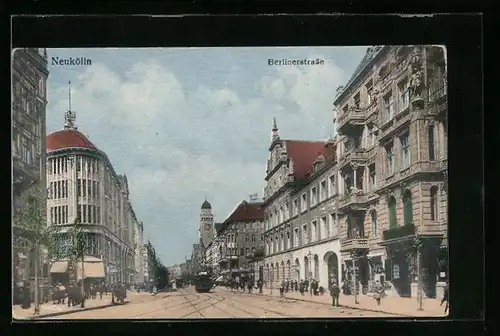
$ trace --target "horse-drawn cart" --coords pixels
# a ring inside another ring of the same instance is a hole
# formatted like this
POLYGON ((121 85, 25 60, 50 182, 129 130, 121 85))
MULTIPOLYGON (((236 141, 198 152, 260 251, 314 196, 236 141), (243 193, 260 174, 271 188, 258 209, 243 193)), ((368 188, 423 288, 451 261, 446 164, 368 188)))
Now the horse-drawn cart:
POLYGON ((114 286, 112 290, 112 303, 115 304, 115 301, 117 301, 123 304, 127 295, 126 287, 122 284, 118 284, 114 286))

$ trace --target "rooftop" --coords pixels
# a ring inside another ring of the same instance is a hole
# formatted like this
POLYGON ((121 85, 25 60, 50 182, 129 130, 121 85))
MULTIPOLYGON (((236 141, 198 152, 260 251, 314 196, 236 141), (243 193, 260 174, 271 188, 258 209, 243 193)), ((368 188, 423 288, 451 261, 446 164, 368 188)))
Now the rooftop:
POLYGON ((84 135, 76 129, 65 129, 48 134, 46 138, 46 151, 48 152, 64 148, 70 148, 74 147, 79 148, 86 148, 93 149, 97 150, 97 147, 84 135))

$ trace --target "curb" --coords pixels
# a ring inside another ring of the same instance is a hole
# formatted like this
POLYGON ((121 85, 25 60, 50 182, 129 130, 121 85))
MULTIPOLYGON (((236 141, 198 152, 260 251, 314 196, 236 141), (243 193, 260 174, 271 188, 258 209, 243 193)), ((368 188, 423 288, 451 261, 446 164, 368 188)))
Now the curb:
MULTIPOLYGON (((417 316, 411 315, 398 313, 390 312, 382 310, 378 310, 367 308, 363 308, 355 306, 347 305, 339 305, 339 307, 343 307, 344 308, 361 310, 371 312, 382 313, 394 315, 404 317, 411 317, 413 318, 417 316)), ((320 304, 324 305, 331 306, 331 304, 325 302, 315 301, 297 298, 287 297, 286 296, 283 298, 296 301, 309 302, 320 304)), ((265 294, 256 294, 254 295, 262 296, 280 298, 278 297, 273 295, 265 294)), ((430 317, 428 316, 422 316, 425 317, 430 317)))
MULTIPOLYGON (((43 314, 38 315, 19 318, 13 318, 19 320, 32 319, 36 320, 45 318, 58 316, 67 315, 79 312, 96 310, 117 306, 117 304, 110 303, 105 305, 93 307, 85 308, 78 308, 74 310, 72 310, 43 314)), ((130 301, 126 301, 122 304, 124 305, 130 303, 130 301)))

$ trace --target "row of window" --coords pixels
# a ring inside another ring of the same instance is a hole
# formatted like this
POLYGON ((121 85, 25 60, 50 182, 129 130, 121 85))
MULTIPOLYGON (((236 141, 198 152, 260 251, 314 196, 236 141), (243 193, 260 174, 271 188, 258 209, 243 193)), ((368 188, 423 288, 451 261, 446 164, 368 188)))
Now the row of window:
POLYGON ((13 135, 13 139, 14 141, 13 146, 15 147, 15 151, 20 157, 22 161, 29 165, 33 165, 35 162, 36 145, 20 133, 22 132, 16 132, 13 135))
MULTIPOLYGON (((412 196, 410 191, 407 189, 403 195, 403 225, 413 224, 413 211, 412 196)), ((439 214, 439 198, 438 196, 439 190, 437 186, 433 186, 430 190, 430 221, 438 221, 440 217, 439 214)), ((388 216, 389 228, 394 228, 398 226, 397 220, 396 199, 393 197, 391 197, 388 202, 388 216)))
POLYGON ((309 192, 303 193, 300 197, 293 200, 291 209, 288 201, 282 206, 277 207, 269 216, 265 223, 265 229, 266 231, 283 223, 292 217, 296 216, 300 213, 305 213, 310 207, 314 207, 321 202, 336 194, 335 175, 333 175, 328 178, 328 183, 326 179, 319 183, 319 191, 317 186, 312 186, 309 192))
POLYGON ((63 199, 68 197, 68 181, 66 180, 61 180, 59 181, 51 182, 49 183, 49 187, 47 192, 49 200, 50 199, 63 199))
POLYGON ((63 206, 50 207, 50 224, 68 224, 69 218, 68 205, 63 206))
POLYGON ((329 216, 321 216, 319 220, 314 220, 308 224, 303 224, 301 230, 298 228, 294 228, 292 232, 288 231, 279 235, 272 236, 266 243, 266 253, 271 254, 308 244, 320 240, 338 236, 339 232, 335 213, 331 213, 329 216))
MULTIPOLYGON (((224 236, 224 241, 228 243, 235 242, 237 241, 238 234, 236 233, 229 233, 224 236)), ((251 240, 252 242, 256 242, 257 240, 257 234, 253 233, 251 234, 245 234, 245 242, 249 242, 251 240)), ((264 235, 260 234, 260 240, 263 240, 263 236, 264 235)))
POLYGON ((383 122, 389 121, 393 118, 395 114, 399 113, 405 110, 409 107, 409 94, 408 81, 406 77, 398 83, 397 96, 397 102, 395 105, 393 101, 394 95, 391 89, 383 98, 383 105, 381 117, 383 122))
MULTIPOLYGON (((238 248, 226 248, 220 247, 219 250, 219 254, 222 256, 238 256, 238 248)), ((248 248, 240 248, 239 251, 239 256, 245 256, 250 254, 250 250, 253 253, 255 253, 256 248, 254 247, 250 248, 246 247, 248 248)))
POLYGON ((79 204, 78 207, 77 214, 77 218, 79 218, 81 223, 99 224, 101 222, 100 207, 98 206, 83 204, 79 204))

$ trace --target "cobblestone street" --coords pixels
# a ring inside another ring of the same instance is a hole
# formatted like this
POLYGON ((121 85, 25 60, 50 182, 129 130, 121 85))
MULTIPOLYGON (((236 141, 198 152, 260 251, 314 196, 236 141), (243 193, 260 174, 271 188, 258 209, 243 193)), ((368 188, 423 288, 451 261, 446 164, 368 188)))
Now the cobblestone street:
POLYGON ((160 318, 164 319, 201 318, 302 318, 306 317, 319 318, 339 317, 343 318, 366 317, 397 317, 398 315, 380 312, 366 311, 361 309, 344 307, 332 307, 322 302, 301 301, 285 298, 255 294, 250 295, 246 293, 236 291, 232 292, 223 288, 216 288, 213 292, 204 294, 197 293, 192 289, 184 289, 171 293, 161 293, 156 296, 143 297, 139 300, 131 299, 128 305, 118 305, 94 311, 81 311, 56 317, 53 319, 153 319, 160 318))

